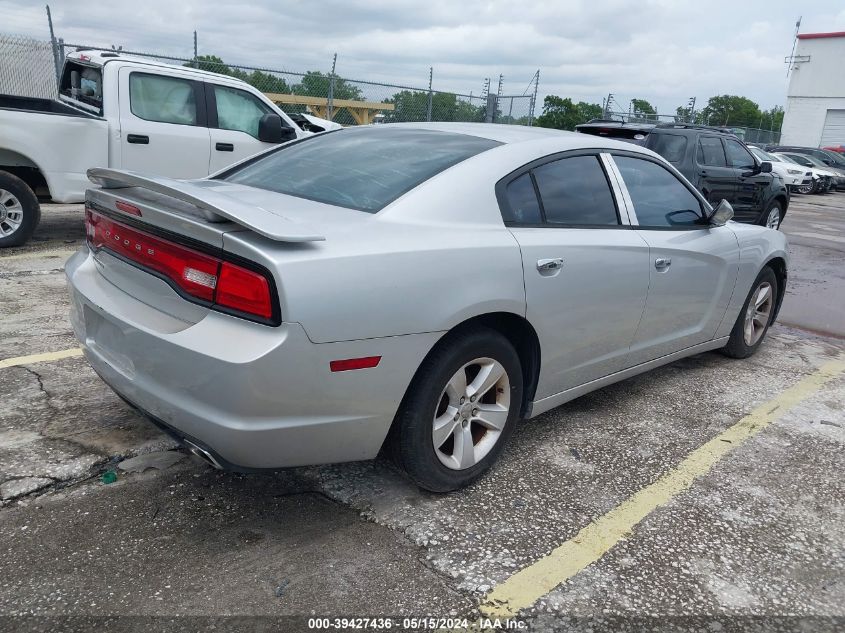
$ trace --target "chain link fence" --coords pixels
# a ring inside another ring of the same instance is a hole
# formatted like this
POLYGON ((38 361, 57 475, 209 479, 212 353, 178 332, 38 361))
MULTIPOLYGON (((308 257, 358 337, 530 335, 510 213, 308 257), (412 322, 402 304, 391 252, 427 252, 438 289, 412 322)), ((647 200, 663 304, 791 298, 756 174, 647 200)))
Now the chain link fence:
MULTIPOLYGON (((305 112, 346 125, 377 123, 435 121, 440 122, 487 122, 528 125, 534 123, 534 94, 508 95, 464 94, 398 84, 393 84, 346 78, 336 74, 318 71, 300 72, 256 66, 230 64, 213 55, 200 55, 191 58, 139 51, 117 50, 121 54, 137 56, 171 64, 192 67, 240 79, 264 93, 283 110, 289 113, 305 112)), ((58 53, 63 60, 65 53, 81 49, 108 51, 112 52, 116 49, 60 41, 58 53)))
POLYGON ((45 98, 57 98, 57 88, 56 66, 53 45, 48 41, 42 41, 28 37, 0 33, 0 94, 45 98))

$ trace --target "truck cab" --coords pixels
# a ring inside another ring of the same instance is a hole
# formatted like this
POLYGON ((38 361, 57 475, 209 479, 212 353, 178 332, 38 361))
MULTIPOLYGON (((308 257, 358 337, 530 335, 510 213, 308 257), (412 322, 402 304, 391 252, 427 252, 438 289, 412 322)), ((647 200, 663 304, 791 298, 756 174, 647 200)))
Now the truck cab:
POLYGON ((203 178, 275 145, 341 126, 336 123, 301 114, 294 120, 253 86, 234 78, 189 67, 176 66, 116 52, 82 50, 67 55, 61 76, 58 101, 0 95, 0 124, 7 131, 0 140, 0 195, 9 200, 7 212, 0 210, 0 247, 19 245, 28 239, 41 217, 37 202, 81 203, 90 184, 85 173, 90 167, 111 167, 182 179, 203 178))

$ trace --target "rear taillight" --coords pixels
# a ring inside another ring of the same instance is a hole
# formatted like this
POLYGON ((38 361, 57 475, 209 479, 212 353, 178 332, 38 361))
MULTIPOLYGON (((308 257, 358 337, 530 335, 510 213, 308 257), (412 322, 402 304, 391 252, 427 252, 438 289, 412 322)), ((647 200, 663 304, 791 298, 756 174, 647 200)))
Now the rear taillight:
POLYGON ((94 251, 105 249, 121 258, 141 267, 165 280, 185 298, 226 312, 264 322, 279 323, 278 314, 274 315, 275 302, 272 283, 266 275, 185 246, 161 237, 155 236, 112 219, 86 207, 86 234, 88 243, 94 251))

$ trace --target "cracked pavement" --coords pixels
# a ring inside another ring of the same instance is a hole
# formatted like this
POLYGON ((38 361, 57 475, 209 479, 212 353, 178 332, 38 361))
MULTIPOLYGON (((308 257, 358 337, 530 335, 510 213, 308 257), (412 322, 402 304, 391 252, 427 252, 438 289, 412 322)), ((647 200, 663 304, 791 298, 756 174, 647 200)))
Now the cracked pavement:
MULTIPOLYGON (((472 487, 446 496, 416 489, 385 460, 242 475, 215 471, 192 456, 143 470, 144 461, 177 450, 174 442, 115 397, 80 357, 0 369, 0 543, 0 614, 24 616, 361 616, 392 615, 477 616, 479 603, 490 589, 548 552, 678 464, 688 454, 827 361, 845 354, 843 244, 798 235, 792 243, 794 276, 779 324, 755 358, 735 362, 715 353, 702 354, 600 390, 518 426, 495 470, 472 487), (138 455, 141 472, 120 470, 119 463, 138 455), (103 472, 116 472, 116 483, 103 484, 103 472)), ((845 623, 845 451, 845 379, 829 383, 722 460, 688 490, 653 512, 605 555, 520 614, 519 619, 535 631, 744 630, 841 630, 845 623)), ((0 359, 73 348, 60 258, 48 254, 74 249, 84 239, 80 207, 46 208, 38 242, 0 254, 0 359)), ((789 232, 841 235, 845 227, 845 194, 794 198, 783 229, 789 232)), ((53 620, 10 620, 11 624, 49 627, 53 620)), ((280 621, 284 631, 303 624, 280 621)), ((149 628, 150 620, 134 620, 138 628, 149 628)))

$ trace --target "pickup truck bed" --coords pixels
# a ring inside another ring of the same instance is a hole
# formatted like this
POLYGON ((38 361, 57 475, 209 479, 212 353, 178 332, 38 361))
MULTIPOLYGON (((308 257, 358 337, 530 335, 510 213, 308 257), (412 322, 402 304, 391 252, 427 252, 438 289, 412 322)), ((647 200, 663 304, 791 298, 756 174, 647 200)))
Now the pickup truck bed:
POLYGON ((71 107, 59 101, 51 99, 16 96, 0 94, 0 109, 9 110, 23 111, 31 113, 43 114, 89 118, 99 118, 91 114, 85 113, 71 107))

